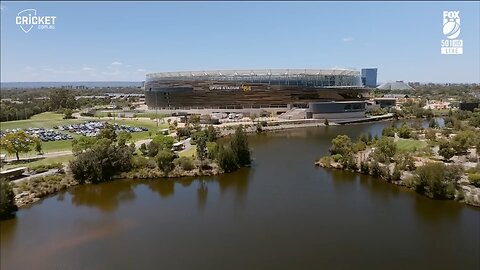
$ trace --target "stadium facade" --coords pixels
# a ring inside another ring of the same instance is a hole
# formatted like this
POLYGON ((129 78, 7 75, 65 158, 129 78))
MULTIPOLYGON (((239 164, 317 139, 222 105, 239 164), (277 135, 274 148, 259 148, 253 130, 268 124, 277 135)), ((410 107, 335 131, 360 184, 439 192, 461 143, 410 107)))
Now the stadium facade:
POLYGON ((151 109, 224 109, 228 110, 245 109, 278 108, 311 108, 310 112, 315 116, 316 109, 323 114, 327 111, 335 113, 359 111, 365 112, 364 105, 361 109, 357 103, 364 100, 368 89, 363 86, 360 71, 349 69, 267 69, 263 70, 226 70, 152 73, 146 75, 145 88, 146 105, 151 109), (328 105, 328 111, 322 104, 339 102, 336 106, 328 105))

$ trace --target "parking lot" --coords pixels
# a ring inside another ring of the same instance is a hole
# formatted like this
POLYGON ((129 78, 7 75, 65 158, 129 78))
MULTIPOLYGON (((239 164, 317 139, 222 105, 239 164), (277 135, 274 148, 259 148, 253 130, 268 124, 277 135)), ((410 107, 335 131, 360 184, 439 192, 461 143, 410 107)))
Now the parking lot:
MULTIPOLYGON (((90 137, 97 136, 100 132, 100 131, 106 127, 106 122, 96 121, 90 121, 80 124, 65 125, 61 126, 56 126, 52 128, 57 129, 63 131, 67 131, 73 133, 90 137)), ((137 132, 148 131, 148 129, 144 127, 134 127, 126 125, 119 125, 116 123, 112 124, 112 125, 116 133, 123 131, 131 133, 137 132)))
MULTIPOLYGON (((54 130, 53 129, 35 128, 27 128, 23 130, 28 134, 38 138, 45 142, 50 141, 57 141, 73 139, 73 137, 69 134, 62 133, 54 130)), ((22 130, 23 129, 18 128, 16 129, 7 129, 4 131, 0 131, 0 137, 3 137, 5 134, 12 133, 22 130)))
MULTIPOLYGON (((68 140, 73 139, 72 135, 67 133, 67 132, 90 137, 97 136, 100 132, 100 131, 106 127, 106 122, 96 121, 90 121, 81 124, 77 124, 54 126, 53 129, 37 128, 30 128, 22 129, 18 128, 14 129, 7 129, 4 131, 0 131, 0 137, 3 137, 5 134, 12 133, 23 130, 28 134, 40 138, 43 142, 68 140)), ((131 133, 137 132, 148 131, 148 128, 142 127, 134 127, 126 125, 119 125, 115 123, 112 125, 116 133, 123 131, 131 133)))

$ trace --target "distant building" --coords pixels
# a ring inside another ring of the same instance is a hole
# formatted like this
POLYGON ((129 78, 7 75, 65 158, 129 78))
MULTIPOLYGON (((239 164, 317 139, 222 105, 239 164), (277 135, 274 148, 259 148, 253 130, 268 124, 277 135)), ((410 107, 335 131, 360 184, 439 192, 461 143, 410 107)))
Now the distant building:
POLYGON ((388 82, 381 85, 377 87, 377 89, 384 90, 413 90, 413 88, 407 84, 402 81, 397 81, 393 82, 388 82))
POLYGON ((366 68, 361 70, 361 76, 362 82, 364 86, 369 87, 375 88, 377 85, 377 68, 366 68))
POLYGON ((374 99, 374 103, 382 108, 391 108, 396 106, 397 98, 388 98, 384 97, 382 98, 376 98, 374 99))

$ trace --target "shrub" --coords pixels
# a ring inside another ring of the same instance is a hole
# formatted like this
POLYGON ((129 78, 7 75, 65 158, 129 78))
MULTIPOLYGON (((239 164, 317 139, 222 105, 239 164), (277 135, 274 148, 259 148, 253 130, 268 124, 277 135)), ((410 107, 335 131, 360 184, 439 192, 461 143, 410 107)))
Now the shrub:
POLYGON ((13 213, 17 211, 19 209, 18 208, 15 202, 15 196, 10 182, 3 178, 0 178, 0 219, 11 217, 13 213))
POLYGON ((366 175, 370 174, 370 168, 368 163, 364 161, 361 161, 360 164, 360 172, 363 174, 368 174, 366 175))
POLYGON ((415 182, 414 182, 416 190, 420 193, 432 198, 441 199, 452 199, 455 195, 455 189, 458 181, 463 173, 463 168, 455 165, 448 166, 442 163, 435 162, 427 164, 416 169, 415 182))
POLYGON ((338 162, 342 159, 343 156, 340 154, 336 154, 331 156, 333 160, 333 161, 338 162))
POLYGON ((184 170, 189 171, 194 169, 195 167, 194 163, 192 159, 187 157, 181 157, 175 160, 175 164, 184 170))
POLYGON ((472 173, 474 174, 469 174, 468 177, 469 182, 473 185, 477 187, 480 187, 480 173, 472 173))
POLYGON ((158 166, 164 173, 166 176, 174 167, 173 161, 175 158, 175 156, 173 152, 169 150, 161 150, 156 157, 157 164, 158 166))

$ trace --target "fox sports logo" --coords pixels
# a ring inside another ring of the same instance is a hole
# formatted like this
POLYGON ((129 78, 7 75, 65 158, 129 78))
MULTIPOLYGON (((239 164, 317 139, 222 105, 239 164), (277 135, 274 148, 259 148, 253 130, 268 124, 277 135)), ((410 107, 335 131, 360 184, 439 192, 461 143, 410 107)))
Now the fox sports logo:
POLYGON ((443 34, 449 39, 455 39, 459 36, 460 32, 460 20, 459 11, 443 11, 443 34))

